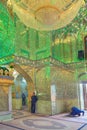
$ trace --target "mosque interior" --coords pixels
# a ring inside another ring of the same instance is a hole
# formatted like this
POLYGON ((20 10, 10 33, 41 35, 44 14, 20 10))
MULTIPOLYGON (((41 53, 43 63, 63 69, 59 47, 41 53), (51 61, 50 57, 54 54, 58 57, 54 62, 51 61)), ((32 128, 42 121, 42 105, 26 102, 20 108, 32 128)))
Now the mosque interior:
POLYGON ((30 111, 31 102, 31 98, 32 92, 36 93, 38 97, 37 107, 36 113, 44 114, 49 115, 53 115, 65 112, 69 112, 72 106, 76 106, 82 109, 87 110, 87 0, 1 0, 0 3, 0 105, 0 119, 4 119, 4 116, 11 119, 12 110, 20 110, 24 109, 30 111), (23 92, 26 96, 26 105, 25 108, 22 104, 22 98, 21 96, 23 92))

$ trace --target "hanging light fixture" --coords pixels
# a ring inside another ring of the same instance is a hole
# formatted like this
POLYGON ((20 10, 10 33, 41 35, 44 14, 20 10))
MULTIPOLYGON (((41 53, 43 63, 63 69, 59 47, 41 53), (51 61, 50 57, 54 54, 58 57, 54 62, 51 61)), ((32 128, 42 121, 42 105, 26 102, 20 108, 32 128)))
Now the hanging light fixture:
POLYGON ((46 30, 44 31, 59 29, 57 28, 61 28, 68 24, 74 19, 78 12, 80 8, 84 3, 84 0, 10 0, 11 3, 13 7, 13 10, 24 24, 28 27, 29 27, 39 30, 46 30))

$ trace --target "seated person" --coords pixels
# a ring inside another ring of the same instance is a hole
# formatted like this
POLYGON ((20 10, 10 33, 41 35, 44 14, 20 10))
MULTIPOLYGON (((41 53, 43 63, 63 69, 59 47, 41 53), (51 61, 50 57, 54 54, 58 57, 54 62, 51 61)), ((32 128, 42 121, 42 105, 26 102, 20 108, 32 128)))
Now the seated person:
POLYGON ((84 115, 84 111, 81 110, 76 107, 72 107, 71 110, 71 111, 70 115, 75 116, 77 115, 80 116, 82 112, 82 115, 84 115))

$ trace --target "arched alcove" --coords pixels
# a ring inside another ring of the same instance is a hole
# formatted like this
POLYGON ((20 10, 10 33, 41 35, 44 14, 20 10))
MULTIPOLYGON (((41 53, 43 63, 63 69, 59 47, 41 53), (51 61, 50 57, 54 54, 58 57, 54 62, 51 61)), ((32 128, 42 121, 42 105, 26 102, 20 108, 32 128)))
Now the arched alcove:
POLYGON ((35 91, 34 88, 34 84, 32 79, 29 74, 25 72, 23 68, 21 68, 21 66, 17 64, 12 65, 14 66, 14 70, 13 74, 14 78, 14 83, 12 95, 13 97, 13 109, 20 109, 18 110, 23 109, 31 110, 30 109, 30 100, 31 94, 35 91), (23 92, 26 96, 26 106, 23 106, 22 103, 22 94, 23 92))
POLYGON ((24 108, 28 109, 28 87, 29 83, 28 85, 27 82, 23 76, 16 71, 15 70, 14 82, 14 86, 12 88, 12 95, 13 105, 13 109, 24 109, 24 108), (24 93, 25 97, 25 101, 24 102, 26 103, 23 104, 22 96, 24 93), (17 103, 14 102, 18 101, 17 102, 17 103))

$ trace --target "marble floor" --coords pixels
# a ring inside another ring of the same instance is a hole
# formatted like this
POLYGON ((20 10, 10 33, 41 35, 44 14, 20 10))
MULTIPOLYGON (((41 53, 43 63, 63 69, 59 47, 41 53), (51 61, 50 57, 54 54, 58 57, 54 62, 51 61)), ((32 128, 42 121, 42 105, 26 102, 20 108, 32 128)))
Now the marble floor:
POLYGON ((84 116, 74 117, 70 117, 68 113, 60 114, 52 116, 46 116, 38 114, 32 114, 27 111, 13 111, 13 120, 2 122, 0 122, 0 130, 87 130, 87 113, 86 111, 84 116))

